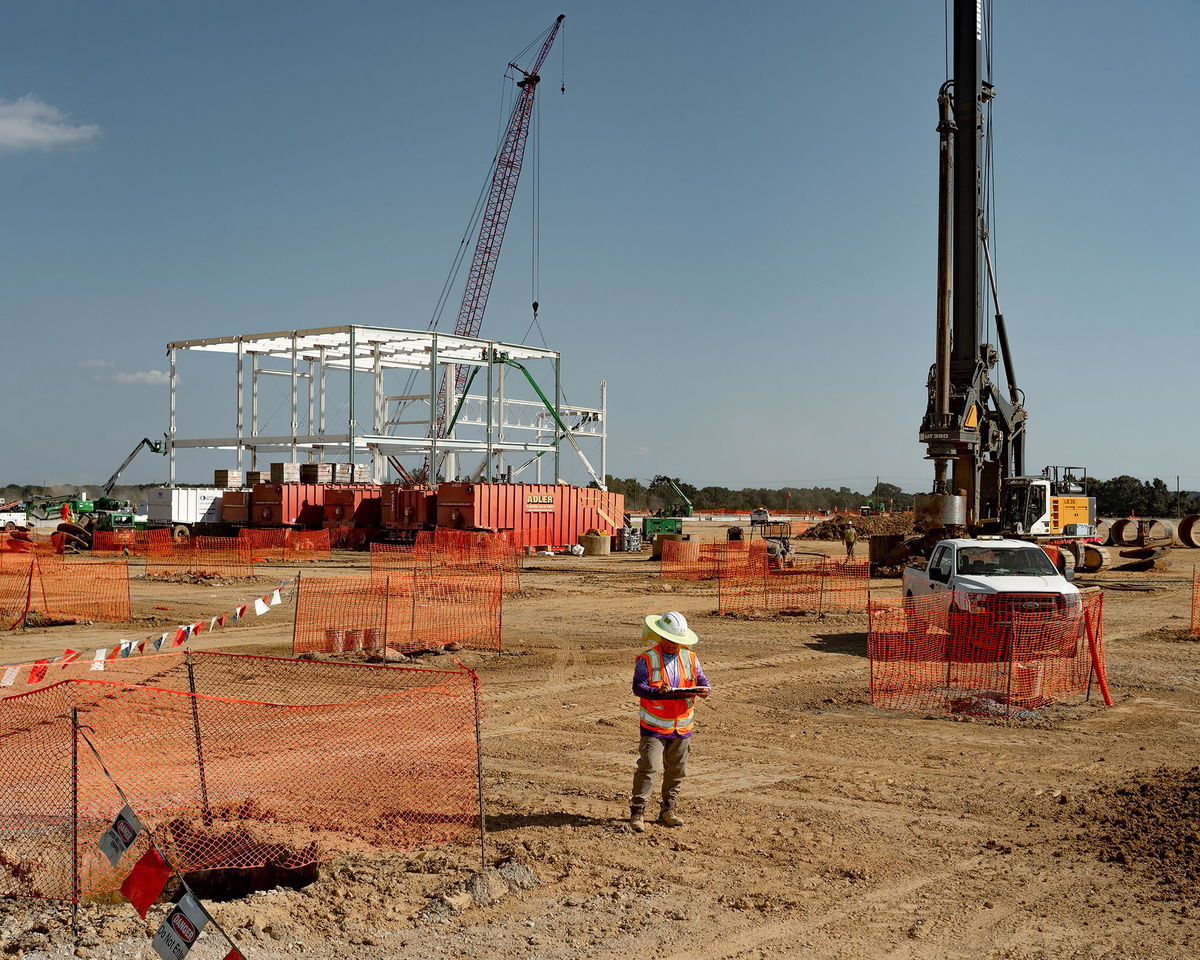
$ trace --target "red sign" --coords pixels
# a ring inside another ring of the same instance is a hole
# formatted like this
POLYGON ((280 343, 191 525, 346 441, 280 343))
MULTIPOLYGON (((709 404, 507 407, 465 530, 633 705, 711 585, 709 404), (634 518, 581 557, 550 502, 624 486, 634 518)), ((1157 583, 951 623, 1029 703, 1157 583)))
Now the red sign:
POLYGON ((195 941, 198 932, 195 927, 182 912, 177 912, 171 918, 171 925, 184 941, 190 944, 195 941))

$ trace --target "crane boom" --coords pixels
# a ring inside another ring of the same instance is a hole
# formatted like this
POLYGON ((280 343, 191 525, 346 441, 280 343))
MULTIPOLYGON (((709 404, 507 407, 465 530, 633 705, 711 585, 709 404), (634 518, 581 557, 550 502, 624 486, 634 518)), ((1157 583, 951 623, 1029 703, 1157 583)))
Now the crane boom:
MULTIPOLYGON (((479 334, 493 281, 522 166, 536 90, 541 78, 540 72, 565 16, 560 14, 548 30, 529 71, 512 62, 509 67, 523 75, 517 82, 519 92, 513 105, 503 139, 494 159, 487 198, 482 213, 479 230, 455 326, 455 335, 473 337, 479 334)), ((447 428, 445 379, 437 397, 437 428, 439 436, 444 436, 447 428)), ((460 364, 455 369, 455 392, 462 392, 470 368, 460 364)))

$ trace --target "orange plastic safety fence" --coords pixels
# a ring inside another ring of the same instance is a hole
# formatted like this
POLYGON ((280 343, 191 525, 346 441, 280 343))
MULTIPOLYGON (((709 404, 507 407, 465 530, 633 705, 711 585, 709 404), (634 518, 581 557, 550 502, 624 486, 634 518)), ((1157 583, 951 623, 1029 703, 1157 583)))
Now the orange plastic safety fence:
POLYGON ((404 573, 409 573, 418 568, 428 570, 432 569, 431 554, 427 549, 418 551, 415 546, 385 543, 370 543, 370 563, 373 578, 385 578, 389 575, 404 573))
POLYGON ((323 578, 303 576, 298 582, 293 642, 293 653, 322 652, 326 653, 363 652, 381 654, 429 649, 452 643, 474 649, 500 651, 502 634, 503 576, 499 571, 432 568, 416 566, 406 572, 374 573, 369 576, 323 578))
POLYGON ((146 530, 126 529, 98 531, 92 536, 92 553, 114 553, 135 556, 147 556, 151 543, 164 544, 170 542, 170 532, 164 528, 146 530))
POLYGON ((788 612, 857 612, 866 610, 869 596, 869 562, 864 559, 819 558, 811 560, 797 561, 778 566, 766 560, 750 565, 747 572, 719 578, 719 609, 721 613, 755 615, 788 612))
POLYGON ((296 530, 289 528, 271 529, 241 528, 238 538, 250 557, 255 561, 285 563, 300 560, 329 559, 332 538, 329 530, 296 530))
POLYGON ((0 757, 0 895, 74 901, 115 889, 148 846, 144 835, 114 869, 96 844, 123 804, 82 737, 87 735, 172 864, 181 871, 277 866, 290 869, 343 853, 407 849, 443 842, 471 842, 478 838, 479 789, 476 726, 480 686, 473 672, 297 661, 217 654, 175 654, 125 660, 122 678, 70 668, 54 684, 0 700, 0 737, 7 747, 0 757), (76 709, 80 734, 71 720, 76 709))
POLYGON ((13 629, 25 622, 30 613, 35 613, 59 621, 89 620, 108 622, 124 622, 131 618, 128 567, 126 561, 88 561, 68 562, 65 557, 40 546, 28 552, 0 551, 0 629, 13 629))
POLYGON ((371 566, 373 575, 384 575, 396 571, 409 571, 418 567, 426 570, 496 572, 502 574, 504 592, 511 593, 520 590, 520 571, 523 549, 515 545, 510 534, 439 530, 429 537, 419 536, 411 547, 393 544, 371 544, 371 566))
POLYGON ((1200 638, 1200 575, 1194 571, 1193 576, 1190 635, 1194 637, 1200 638))
POLYGON ((252 557, 240 538, 199 536, 182 542, 151 543, 146 561, 146 577, 176 577, 189 575, 204 578, 236 579, 254 577, 252 557))
POLYGON ((748 575, 762 563, 766 555, 766 542, 761 540, 715 541, 711 542, 666 540, 663 544, 660 574, 663 579, 684 580, 696 580, 719 579, 723 577, 748 575))
POLYGON ((913 598, 871 600, 868 649, 872 703, 890 709, 1005 717, 1090 691, 1093 680, 1108 701, 1103 649, 1102 594, 1091 592, 1079 595, 942 593, 913 598))

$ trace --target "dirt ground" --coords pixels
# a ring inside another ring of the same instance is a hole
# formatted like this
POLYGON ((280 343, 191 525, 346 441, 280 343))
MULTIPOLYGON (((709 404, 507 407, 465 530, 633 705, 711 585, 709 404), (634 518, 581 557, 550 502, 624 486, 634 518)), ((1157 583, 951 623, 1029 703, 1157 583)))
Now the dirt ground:
MULTIPOLYGON (((1027 721, 975 721, 883 712, 868 704, 865 614, 749 620, 717 616, 715 583, 665 584, 645 556, 530 559, 520 594, 504 600, 504 656, 463 655, 481 673, 487 707, 484 731, 489 863, 505 865, 480 885, 478 849, 457 846, 333 861, 301 890, 282 887, 208 905, 248 959, 305 956, 336 958, 662 958, 978 958, 1012 960, 1193 957, 1200 954, 1200 809, 1200 644, 1187 640, 1192 557, 1181 550, 1172 573, 1105 575, 1105 644, 1115 704, 1073 703, 1027 721), (643 615, 680 609, 703 639, 696 650, 715 689, 711 700, 698 704, 698 727, 683 796, 684 828, 653 826, 638 836, 624 826, 637 737, 637 712, 629 687, 643 615)), ((133 581, 135 624, 56 627, 0 636, 0 661, 15 662, 142 636, 243 603, 290 571, 279 567, 252 584, 178 585, 133 581)), ((77 950, 60 906, 28 901, 1 901, 0 956, 151 958, 145 926, 127 905, 88 905, 82 912, 83 937, 77 950)), ((283 653, 290 649, 291 615, 281 609, 197 643, 198 648, 283 653)), ((322 571, 363 572, 365 555, 342 554, 322 571)), ((192 956, 223 958, 221 937, 206 933, 192 956)), ((872 591, 894 596, 898 580, 877 580, 872 591)), ((838 545, 806 541, 803 551, 833 553, 838 545)))

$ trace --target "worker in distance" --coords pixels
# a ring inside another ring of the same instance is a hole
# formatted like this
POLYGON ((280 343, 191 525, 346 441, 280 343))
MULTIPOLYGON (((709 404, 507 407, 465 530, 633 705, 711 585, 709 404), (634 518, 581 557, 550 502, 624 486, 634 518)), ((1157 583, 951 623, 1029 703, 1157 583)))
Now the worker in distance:
POLYGON ((694 727, 694 700, 710 696, 711 687, 692 648, 700 640, 681 613, 673 611, 660 616, 655 614, 645 617, 641 640, 654 644, 636 658, 632 689, 640 704, 640 734, 637 766, 633 782, 629 825, 634 832, 645 832, 644 813, 658 778, 662 777, 660 824, 679 828, 684 822, 677 809, 678 796, 687 771, 690 742, 694 727))

